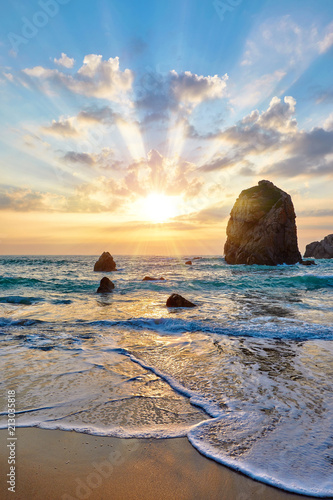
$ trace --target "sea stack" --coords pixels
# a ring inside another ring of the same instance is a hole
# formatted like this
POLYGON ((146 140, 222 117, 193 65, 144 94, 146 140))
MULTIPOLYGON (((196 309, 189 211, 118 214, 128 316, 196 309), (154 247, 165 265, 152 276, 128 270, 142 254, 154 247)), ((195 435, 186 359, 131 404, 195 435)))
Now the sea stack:
POLYGON ((111 293, 115 287, 114 283, 108 278, 107 277, 103 277, 100 282, 100 284, 97 290, 97 293, 111 293))
POLYGON ((311 243, 306 246, 306 250, 304 256, 305 257, 313 257, 317 259, 329 259, 333 258, 333 234, 329 234, 322 240, 320 242, 316 241, 311 243))
POLYGON ((166 306, 169 307, 196 307, 196 304, 193 303, 189 301, 180 295, 174 293, 167 299, 166 306))
POLYGON ((107 272, 116 271, 116 264, 113 259, 109 252, 103 252, 103 253, 95 264, 94 267, 94 271, 99 272, 107 272))
POLYGON ((227 240, 224 247, 225 259, 228 264, 254 264, 263 265, 294 264, 302 261, 297 242, 296 216, 290 195, 285 192, 267 180, 261 180, 257 186, 242 191, 235 203, 231 212, 227 228, 227 240))

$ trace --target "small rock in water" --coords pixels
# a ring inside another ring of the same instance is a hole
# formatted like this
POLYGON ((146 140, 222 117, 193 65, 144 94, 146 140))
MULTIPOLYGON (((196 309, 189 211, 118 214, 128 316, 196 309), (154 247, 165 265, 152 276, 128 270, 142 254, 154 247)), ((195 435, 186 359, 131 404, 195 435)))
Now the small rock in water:
POLYGON ((188 260, 190 261, 186 261, 185 264, 188 265, 192 265, 192 261, 188 260))
POLYGON ((317 265, 315 261, 313 260, 302 260, 301 264, 307 266, 313 265, 317 265))
POLYGON ((144 277, 142 281, 156 281, 165 280, 165 278, 164 277, 156 278, 148 276, 147 276, 145 277, 144 277))
POLYGON ((116 264, 113 259, 113 258, 109 252, 103 252, 103 253, 95 264, 94 267, 94 271, 97 272, 107 272, 116 271, 116 264))
POLYGON ((166 306, 169 307, 196 307, 196 304, 194 304, 178 294, 173 294, 167 299, 166 306))
POLYGON ((193 260, 200 260, 203 258, 201 257, 194 257, 193 260))
POLYGON ((103 277, 100 282, 100 285, 97 291, 97 293, 111 293, 115 287, 114 283, 108 278, 107 277, 103 277))

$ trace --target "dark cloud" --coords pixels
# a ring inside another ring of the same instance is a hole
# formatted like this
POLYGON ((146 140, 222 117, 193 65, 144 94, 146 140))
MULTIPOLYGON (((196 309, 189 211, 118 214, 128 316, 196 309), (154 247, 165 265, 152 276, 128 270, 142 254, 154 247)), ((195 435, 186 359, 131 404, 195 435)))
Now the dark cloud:
POLYGON ((64 160, 69 161, 73 163, 78 163, 85 164, 90 166, 95 164, 95 161, 91 154, 83 153, 79 153, 71 151, 69 151, 63 156, 64 160))
POLYGON ((121 117, 119 114, 114 112, 109 106, 98 108, 100 107, 91 107, 86 109, 82 111, 77 115, 77 119, 82 122, 95 123, 111 124, 115 123, 116 119, 121 117))

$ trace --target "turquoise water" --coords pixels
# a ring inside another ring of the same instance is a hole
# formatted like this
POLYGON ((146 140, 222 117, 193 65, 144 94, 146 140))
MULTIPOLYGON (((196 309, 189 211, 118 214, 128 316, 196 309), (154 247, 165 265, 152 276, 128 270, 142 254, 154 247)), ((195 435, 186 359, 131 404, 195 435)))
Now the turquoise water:
MULTIPOLYGON (((0 257, 0 325, 2 390, 15 389, 19 411, 18 425, 70 429, 95 434, 125 437, 165 437, 186 436, 199 451, 214 459, 260 480, 288 490, 315 496, 333 496, 332 352, 333 348, 333 261, 318 259, 318 266, 228 266, 221 257, 204 257, 187 267, 184 263, 189 258, 145 257, 114 257, 119 271, 112 273, 93 273, 95 256, 0 257), (179 293, 199 306, 193 309, 167 309, 165 303, 170 293, 179 293), (99 281, 105 274, 116 284, 111 295, 96 295, 99 281), (167 278, 160 282, 141 281, 145 275, 167 278)), ((2 427, 6 426, 5 409, 1 413, 2 427)))

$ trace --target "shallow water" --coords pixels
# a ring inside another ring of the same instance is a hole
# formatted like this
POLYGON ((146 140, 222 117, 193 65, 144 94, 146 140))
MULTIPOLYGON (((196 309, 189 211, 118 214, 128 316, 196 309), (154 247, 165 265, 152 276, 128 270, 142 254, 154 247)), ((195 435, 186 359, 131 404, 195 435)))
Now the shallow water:
MULTIPOLYGON (((186 267, 185 258, 139 257, 115 257, 119 271, 112 273, 93 273, 94 257, 0 257, 0 325, 2 390, 16 389, 18 425, 70 429, 97 434, 117 436, 160 437, 187 436, 192 444, 202 453, 260 480, 289 490, 314 496, 333 496, 333 400, 332 396, 333 306, 333 261, 318 261, 318 266, 228 266, 220 257, 205 257, 186 267), (166 298, 176 291, 199 306, 193 309, 166 309, 166 298), (110 276, 116 287, 111 295, 96 295, 99 281, 104 274, 110 276), (145 275, 167 278, 160 282, 141 282, 145 275)), ((7 426, 4 407, 1 414, 1 427, 7 426)))

